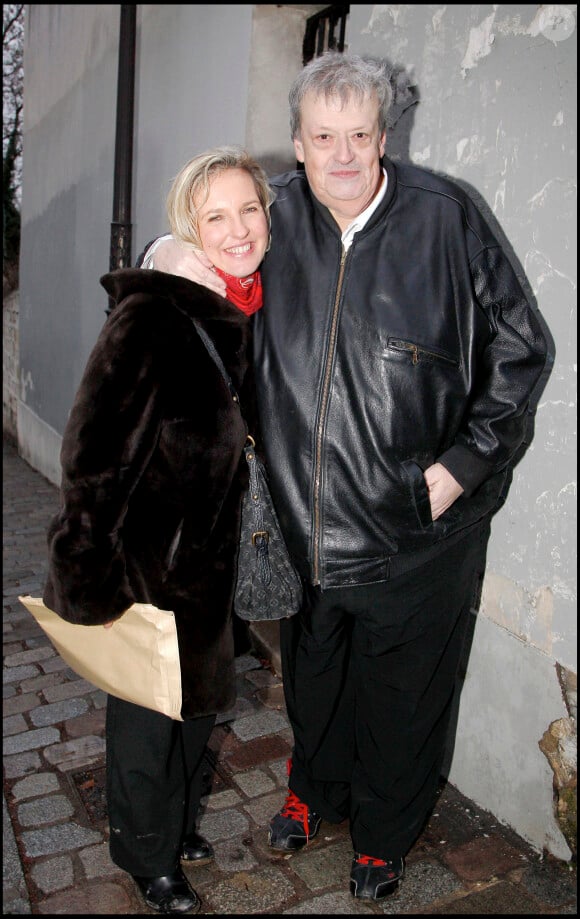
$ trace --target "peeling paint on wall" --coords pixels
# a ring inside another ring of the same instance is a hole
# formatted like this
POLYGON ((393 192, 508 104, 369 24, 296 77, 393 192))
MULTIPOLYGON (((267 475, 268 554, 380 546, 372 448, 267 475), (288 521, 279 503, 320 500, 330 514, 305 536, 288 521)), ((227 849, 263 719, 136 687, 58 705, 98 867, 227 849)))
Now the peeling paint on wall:
POLYGON ((509 631, 516 637, 548 655, 552 654, 555 637, 553 633, 554 597, 551 587, 544 585, 533 593, 518 585, 513 581, 501 575, 488 573, 484 580, 480 612, 493 622, 509 631))
POLYGON ((456 144, 457 160, 461 165, 471 165, 482 162, 486 154, 485 139, 476 133, 469 137, 462 137, 456 144))
POLYGON ((575 280, 559 270, 550 260, 546 253, 534 248, 529 250, 526 254, 524 265, 527 275, 530 280, 534 294, 537 296, 540 292, 542 286, 546 281, 555 277, 560 278, 569 283, 573 290, 576 290, 575 280))
POLYGON ((478 65, 479 61, 491 53, 493 43, 495 39, 492 29, 496 15, 495 11, 484 19, 481 24, 470 30, 468 46, 461 64, 461 73, 463 78, 465 78, 469 70, 478 65))
MULTIPOLYGON (((566 180, 556 177, 547 181, 541 189, 530 197, 528 200, 532 210, 547 203, 547 197, 549 192, 554 185, 560 185, 564 186, 564 193, 568 192, 571 195, 575 195, 576 187, 576 183, 570 180, 566 180)), ((562 117, 563 123, 563 113, 559 113, 562 117)))
POLYGON ((21 369, 20 378, 20 398, 22 402, 27 403, 27 394, 28 390, 33 391, 35 389, 33 380, 32 375, 30 371, 25 372, 21 369))
POLYGON ((390 4, 388 5, 373 5, 371 15, 367 25, 362 31, 362 34, 385 34, 390 20, 391 25, 397 26, 401 11, 401 5, 396 5, 390 4))
POLYGON ((531 35, 536 36, 540 34, 547 38, 555 43, 561 41, 565 40, 573 34, 576 25, 574 14, 569 8, 562 5, 540 5, 537 13, 527 31, 531 35))
MULTIPOLYGON (((570 8, 563 5, 539 5, 531 21, 526 25, 522 23, 520 14, 512 15, 496 19, 495 26, 496 32, 505 36, 529 36, 534 38, 541 36, 548 39, 554 43, 565 40, 573 34, 576 24, 574 13, 570 8)), ((501 16, 503 12, 501 5, 496 7, 495 12, 501 16)))
POLYGON ((431 154, 431 146, 427 145, 422 151, 415 152, 412 156, 412 162, 418 165, 422 165, 429 161, 431 154))

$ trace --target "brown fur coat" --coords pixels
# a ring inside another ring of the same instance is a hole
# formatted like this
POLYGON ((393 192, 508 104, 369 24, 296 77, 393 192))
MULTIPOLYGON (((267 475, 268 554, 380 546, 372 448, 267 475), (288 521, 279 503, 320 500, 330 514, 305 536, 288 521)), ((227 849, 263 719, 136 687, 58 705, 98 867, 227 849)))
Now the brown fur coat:
POLYGON ((154 271, 124 268, 104 276, 100 281, 117 304, 106 321, 87 364, 64 434, 62 449, 62 509, 48 528, 49 570, 43 601, 68 621, 94 626, 119 617, 134 602, 147 602, 175 612, 181 663, 184 718, 229 709, 235 700, 234 650, 231 620, 241 501, 246 479, 242 453, 247 426, 189 316, 195 316, 212 339, 240 395, 245 414, 251 419, 251 324, 249 318, 223 298, 190 281, 154 271))

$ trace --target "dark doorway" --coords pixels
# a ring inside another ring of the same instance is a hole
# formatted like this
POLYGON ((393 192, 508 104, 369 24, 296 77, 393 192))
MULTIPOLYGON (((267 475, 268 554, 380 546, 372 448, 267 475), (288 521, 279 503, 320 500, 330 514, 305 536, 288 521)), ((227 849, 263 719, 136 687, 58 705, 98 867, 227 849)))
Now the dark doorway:
POLYGON ((342 4, 332 4, 307 19, 303 45, 303 65, 307 64, 312 59, 321 55, 326 51, 332 50, 343 52, 345 42, 346 22, 350 7, 342 4))

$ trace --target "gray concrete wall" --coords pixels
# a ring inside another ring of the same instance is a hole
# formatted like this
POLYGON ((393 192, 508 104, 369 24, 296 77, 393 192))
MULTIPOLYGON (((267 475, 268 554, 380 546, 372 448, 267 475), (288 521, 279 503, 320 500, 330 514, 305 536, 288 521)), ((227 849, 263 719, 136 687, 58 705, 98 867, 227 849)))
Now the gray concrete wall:
MULTIPOLYGON (((52 481, 60 481, 59 453, 60 439, 84 366, 104 321, 107 298, 97 279, 109 269, 110 226, 112 215, 119 20, 119 5, 30 5, 25 52, 25 103, 22 218, 20 370, 19 437, 22 455, 52 481)), ((245 135, 252 8, 248 6, 188 5, 142 5, 138 7, 135 118, 133 220, 133 257, 150 238, 166 228, 164 201, 173 176, 191 155, 216 143, 244 143, 245 135)))
POLYGON ((165 200, 173 178, 184 163, 197 153, 214 145, 245 143, 248 96, 249 62, 252 25, 252 7, 248 5, 185 4, 181 5, 141 5, 137 7, 139 26, 136 77, 134 203, 134 253, 136 257, 151 238, 167 228, 165 200))
POLYGON ((54 482, 60 479, 58 456, 60 438, 84 365, 104 320, 107 300, 97 280, 109 267, 109 229, 112 211, 113 175, 119 7, 102 5, 30 5, 27 9, 27 25, 24 58, 25 79, 20 298, 20 399, 18 415, 19 442, 22 455, 54 482))
MULTIPOLYGON (((576 671, 575 394, 575 322, 576 50, 575 8, 528 5, 360 5, 352 5, 346 32, 349 50, 387 57, 398 70, 398 90, 387 141, 389 154, 457 178, 486 212, 550 329, 555 368, 539 395, 535 440, 517 467, 508 503, 495 518, 481 609, 473 623, 474 633, 448 766, 453 784, 537 846, 566 859, 570 853, 556 820, 553 801, 553 765, 540 746, 547 731, 562 731, 558 754, 568 767, 575 765, 574 678, 576 671)), ((106 300, 97 278, 108 269, 112 200, 119 6, 31 5, 25 61, 25 114, 18 421, 19 449, 26 459, 53 482, 58 482, 61 435, 84 365, 104 320, 106 300)), ((164 199, 173 174, 193 153, 219 142, 245 143, 273 172, 295 163, 287 128, 287 86, 300 67, 304 18, 321 6, 138 5, 133 255, 165 227, 164 199)))

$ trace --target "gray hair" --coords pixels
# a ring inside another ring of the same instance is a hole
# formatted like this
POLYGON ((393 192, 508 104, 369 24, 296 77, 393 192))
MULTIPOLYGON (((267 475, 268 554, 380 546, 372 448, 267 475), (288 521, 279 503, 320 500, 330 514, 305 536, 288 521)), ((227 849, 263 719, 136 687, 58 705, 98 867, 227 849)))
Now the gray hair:
POLYGON ((308 63, 293 81, 289 94, 291 140, 300 136, 301 105, 305 95, 312 91, 317 96, 324 95, 326 99, 337 95, 343 104, 347 103, 353 94, 361 101, 371 95, 376 95, 379 107, 379 132, 382 136, 387 126, 387 116, 392 100, 389 65, 385 62, 371 58, 337 52, 327 52, 308 63))

